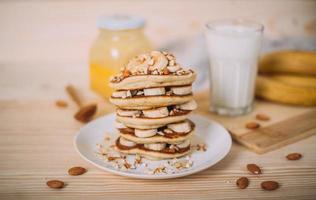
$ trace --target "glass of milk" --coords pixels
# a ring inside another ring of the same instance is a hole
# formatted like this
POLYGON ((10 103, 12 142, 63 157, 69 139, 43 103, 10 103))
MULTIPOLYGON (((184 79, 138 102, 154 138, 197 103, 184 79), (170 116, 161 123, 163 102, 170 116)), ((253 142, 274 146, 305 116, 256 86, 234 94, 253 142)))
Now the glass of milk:
POLYGON ((207 23, 205 33, 207 41, 208 51, 210 62, 210 78, 211 100, 210 110, 222 115, 228 115, 232 116, 244 114, 250 112, 252 108, 254 98, 255 82, 257 71, 257 64, 262 40, 263 26, 257 23, 245 20, 220 20, 207 23))

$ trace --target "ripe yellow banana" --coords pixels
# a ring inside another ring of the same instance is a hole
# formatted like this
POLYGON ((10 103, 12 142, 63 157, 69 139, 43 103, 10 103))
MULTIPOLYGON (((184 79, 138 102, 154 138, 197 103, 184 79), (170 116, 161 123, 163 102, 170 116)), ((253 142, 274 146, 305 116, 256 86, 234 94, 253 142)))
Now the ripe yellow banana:
POLYGON ((278 75, 272 75, 268 77, 274 80, 279 81, 283 83, 287 84, 291 86, 306 87, 316 88, 316 76, 303 76, 287 75, 282 74, 278 75))
MULTIPOLYGON (((303 87, 297 84, 297 82, 294 84, 290 84, 290 82, 297 78, 301 80, 305 80, 304 77, 286 78, 283 77, 283 81, 279 79, 266 76, 258 75, 256 82, 256 96, 265 99, 281 103, 291 104, 295 105, 314 106, 316 105, 316 87, 303 87)), ((308 84, 311 79, 307 79, 308 84)))
POLYGON ((280 51, 278 52, 274 52, 266 55, 261 58, 259 62, 259 73, 280 74, 312 75, 316 75, 316 51, 280 51))

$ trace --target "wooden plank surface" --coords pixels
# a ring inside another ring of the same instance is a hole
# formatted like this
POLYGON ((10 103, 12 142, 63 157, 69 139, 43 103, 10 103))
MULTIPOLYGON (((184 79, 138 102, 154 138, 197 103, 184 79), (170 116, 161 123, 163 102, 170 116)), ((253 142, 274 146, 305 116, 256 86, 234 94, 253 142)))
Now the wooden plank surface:
MULTIPOLYGON (((74 135, 82 125, 72 118, 77 108, 68 98, 64 91, 65 84, 72 83, 79 87, 81 93, 87 101, 98 101, 101 108, 97 116, 114 111, 113 107, 88 91, 88 70, 87 57, 89 47, 97 32, 95 25, 96 17, 103 13, 110 14, 121 12, 136 14, 141 14, 149 20, 148 34, 155 44, 167 44, 175 38, 185 38, 197 34, 202 30, 204 22, 209 19, 242 16, 253 17, 262 21, 267 25, 267 34, 272 37, 295 36, 299 35, 310 36, 304 29, 305 24, 315 19, 315 3, 311 1, 233 1, 203 1, 199 4, 189 1, 133 1, 138 3, 127 1, 0 1, 0 23, 2 28, 0 34, 0 185, 0 199, 162 199, 310 199, 316 199, 316 158, 313 154, 316 150, 316 137, 313 136, 275 151, 260 155, 255 154, 239 144, 234 143, 231 151, 226 158, 211 168, 197 174, 178 179, 168 180, 138 180, 125 178, 99 170, 81 159, 74 149, 72 144, 74 135), (262 191, 259 186, 262 180, 275 180, 280 182, 281 186, 279 190, 271 192, 262 191), (246 163, 256 163, 262 167, 264 173, 260 177, 248 175, 245 169, 246 163), (48 179, 60 179, 68 183, 65 188, 57 191, 47 188, 45 184, 48 179), (67 175, 68 168, 79 165, 88 168, 88 173, 77 177, 71 177, 67 175), (241 176, 249 176, 251 185, 245 190, 240 190, 235 187, 235 180, 241 176), (294 162, 287 161, 284 156, 292 152, 301 152, 304 156, 302 160, 294 162), (55 100, 60 98, 69 101, 70 107, 63 109, 57 108, 54 104, 55 100), (152 11, 153 7, 160 11, 159 15, 152 11), (179 13, 186 13, 179 18, 179 13)), ((223 123, 227 128, 239 126, 243 119, 236 120, 232 123, 224 123, 224 117, 212 115, 207 111, 208 101, 198 97, 200 108, 198 112, 223 123)), ((303 112, 293 107, 291 112, 303 112)), ((278 111, 270 114, 277 117, 278 111)), ((285 111, 281 106, 280 111, 285 111)))

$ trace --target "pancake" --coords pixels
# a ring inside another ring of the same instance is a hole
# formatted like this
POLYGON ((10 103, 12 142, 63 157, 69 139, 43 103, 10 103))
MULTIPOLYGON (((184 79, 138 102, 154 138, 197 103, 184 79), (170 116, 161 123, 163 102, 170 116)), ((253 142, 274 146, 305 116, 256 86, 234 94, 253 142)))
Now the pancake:
POLYGON ((160 118, 143 118, 125 117, 117 115, 116 118, 116 120, 124 124, 128 127, 142 129, 146 129, 157 128, 162 127, 168 124, 183 121, 187 118, 190 112, 189 110, 188 112, 184 114, 171 116, 160 118))
POLYGON ((138 144, 158 143, 162 143, 160 142, 171 144, 176 144, 185 140, 189 139, 194 133, 195 126, 193 122, 188 120, 189 123, 191 127, 189 132, 176 132, 169 129, 170 133, 169 131, 168 133, 164 130, 168 127, 165 127, 160 130, 159 129, 157 130, 163 134, 161 135, 157 133, 156 135, 149 137, 137 137, 135 134, 135 130, 131 128, 124 128, 118 129, 119 131, 120 136, 125 138, 126 139, 134 142, 138 144))
POLYGON ((169 75, 138 75, 130 76, 118 82, 110 82, 110 87, 111 87, 115 90, 130 90, 144 88, 156 87, 171 86, 179 86, 192 84, 195 81, 196 77, 196 73, 193 71, 189 70, 188 73, 181 75, 173 75, 175 74, 169 75))
POLYGON ((191 149, 189 145, 188 147, 175 150, 172 150, 168 147, 165 148, 165 149, 158 151, 151 150, 144 147, 144 145, 140 144, 136 145, 133 147, 127 147, 120 144, 120 139, 119 137, 116 141, 115 145, 115 149, 120 152, 122 153, 129 154, 138 154, 142 156, 151 158, 152 159, 169 159, 181 157, 186 155, 189 154, 191 149))
POLYGON ((115 105, 121 108, 128 109, 148 109, 157 107, 168 106, 178 104, 182 104, 191 101, 193 98, 193 94, 188 94, 190 95, 185 95, 181 96, 177 95, 171 96, 167 95, 155 96, 142 96, 136 97, 122 98, 110 97, 110 102, 115 105))

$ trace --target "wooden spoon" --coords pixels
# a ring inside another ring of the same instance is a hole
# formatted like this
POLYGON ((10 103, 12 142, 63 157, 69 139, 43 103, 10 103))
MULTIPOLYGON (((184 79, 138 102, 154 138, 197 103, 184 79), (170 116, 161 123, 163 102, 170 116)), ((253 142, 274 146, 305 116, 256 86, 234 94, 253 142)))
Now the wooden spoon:
POLYGON ((97 108, 97 105, 95 104, 83 105, 81 100, 80 99, 76 90, 72 85, 68 85, 66 88, 67 93, 68 93, 74 102, 78 105, 79 109, 76 113, 75 112, 74 118, 81 122, 85 123, 90 121, 93 117, 96 112, 97 108))

